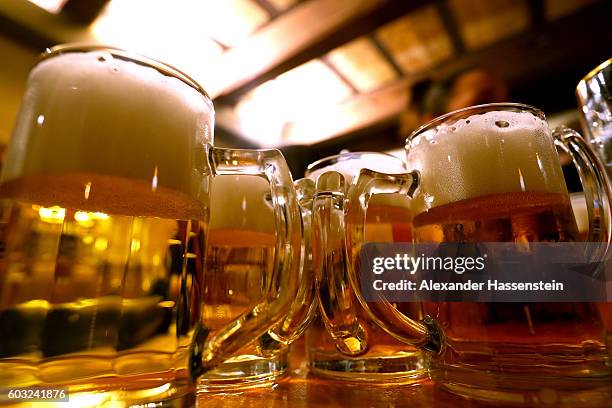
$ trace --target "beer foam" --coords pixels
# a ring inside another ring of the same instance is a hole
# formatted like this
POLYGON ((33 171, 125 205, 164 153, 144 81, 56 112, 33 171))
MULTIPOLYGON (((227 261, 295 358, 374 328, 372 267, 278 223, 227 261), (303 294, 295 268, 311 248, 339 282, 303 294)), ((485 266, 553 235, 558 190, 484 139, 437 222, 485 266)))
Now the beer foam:
POLYGON ((272 203, 267 200, 270 190, 269 183, 263 177, 243 175, 222 175, 214 178, 212 182, 210 212, 210 223, 209 227, 212 235, 214 230, 231 230, 268 232, 275 233, 275 221, 272 203))
POLYGON ((367 168, 378 172, 391 174, 406 173, 405 164, 399 159, 395 157, 377 153, 354 153, 359 156, 353 156, 353 153, 348 153, 345 158, 340 154, 336 161, 327 166, 311 171, 307 171, 306 177, 316 182, 317 178, 322 174, 329 171, 335 171, 342 174, 349 185, 359 173, 361 169, 367 168))
POLYGON ((165 75, 150 67, 115 57, 103 51, 65 53, 42 61, 29 73, 28 86, 7 154, 1 182, 39 174, 61 174, 84 173, 103 176, 112 176, 143 181, 151 185, 153 191, 157 188, 168 188, 199 200, 205 193, 208 169, 204 145, 213 140, 214 111, 211 102, 194 88, 176 78, 165 75))
POLYGON ((475 115, 426 131, 412 139, 408 144, 407 158, 408 168, 418 170, 421 175, 421 184, 413 203, 413 210, 417 214, 430 208, 466 199, 492 194, 527 191, 567 193, 557 153, 546 122, 528 112, 491 111, 480 115, 475 115))
MULTIPOLYGON (((319 176, 324 173, 330 171, 335 171, 341 173, 344 177, 348 187, 358 175, 361 169, 369 169, 377 172, 389 174, 401 174, 407 172, 404 162, 398 158, 378 153, 355 153, 360 156, 355 157, 350 153, 344 158, 340 155, 337 161, 330 165, 307 173, 306 177, 316 182, 319 176)), ((395 194, 377 194, 372 197, 371 204, 399 206, 407 206, 408 198, 395 194)))

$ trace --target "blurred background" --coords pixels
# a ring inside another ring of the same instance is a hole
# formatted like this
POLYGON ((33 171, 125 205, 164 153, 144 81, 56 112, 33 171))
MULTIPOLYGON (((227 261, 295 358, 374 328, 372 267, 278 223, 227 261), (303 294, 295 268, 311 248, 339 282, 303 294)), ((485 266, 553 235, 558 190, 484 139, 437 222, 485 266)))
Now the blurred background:
POLYGON ((296 178, 301 177, 308 162, 345 150, 388 151, 401 156, 405 137, 426 120, 453 109, 484 102, 509 101, 529 103, 545 110, 553 126, 563 123, 578 127, 574 90, 579 79, 612 54, 612 1, 588 0, 163 0, 0 0, 0 143, 7 144, 29 72, 45 47, 68 42, 94 42, 126 48, 172 64, 198 80, 212 96, 217 110, 215 145, 231 147, 279 147, 285 154, 296 178))

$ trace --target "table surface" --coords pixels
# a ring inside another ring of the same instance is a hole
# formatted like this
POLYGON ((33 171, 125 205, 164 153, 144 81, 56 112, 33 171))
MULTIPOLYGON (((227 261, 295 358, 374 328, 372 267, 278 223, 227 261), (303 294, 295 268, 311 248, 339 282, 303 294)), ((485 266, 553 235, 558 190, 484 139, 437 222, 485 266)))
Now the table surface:
POLYGON ((396 385, 377 385, 350 383, 320 379, 304 373, 294 371, 288 377, 269 387, 231 393, 206 393, 198 395, 198 406, 221 408, 230 407, 234 408, 243 407, 253 408, 260 407, 288 407, 292 408, 315 407, 406 407, 417 408, 434 407, 438 408, 457 407, 484 407, 488 406, 455 397, 434 387, 432 383, 428 381, 415 385, 400 386, 396 385))
MULTIPOLYGON (((198 406, 208 408, 248 408, 271 407, 275 408, 336 407, 359 408, 363 407, 382 408, 399 407, 420 408, 469 408, 504 407, 501 403, 489 404, 468 400, 449 393, 437 387, 429 380, 417 384, 401 385, 394 384, 380 385, 361 383, 353 383, 319 378, 309 373, 302 353, 291 354, 289 375, 271 386, 228 393, 202 393, 198 395, 198 406)), ((584 407, 599 408, 587 403, 584 407)), ((554 403, 546 407, 559 408, 554 403)), ((611 402, 606 407, 612 407, 611 402)))

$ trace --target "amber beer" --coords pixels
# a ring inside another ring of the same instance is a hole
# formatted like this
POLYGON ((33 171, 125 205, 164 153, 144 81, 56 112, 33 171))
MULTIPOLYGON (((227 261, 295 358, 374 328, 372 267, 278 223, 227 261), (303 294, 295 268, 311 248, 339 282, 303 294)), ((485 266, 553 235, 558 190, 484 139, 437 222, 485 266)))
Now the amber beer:
MULTIPOLYGON (((534 358, 532 354, 523 355, 525 347, 545 347, 552 355, 555 348, 567 358, 569 349, 578 357, 585 352, 605 351, 601 336, 603 328, 594 303, 533 303, 529 304, 509 303, 463 303, 457 302, 428 306, 429 312, 438 316, 445 323, 446 335, 456 343, 467 342, 475 352, 479 346, 488 349, 491 354, 489 364, 494 364, 496 354, 514 352, 517 360, 534 358)), ((414 219, 414 233, 417 241, 452 242, 574 242, 578 236, 572 211, 567 196, 557 193, 517 192, 488 195, 441 206, 419 215, 414 219)), ((483 357, 477 356, 482 364, 483 357)))
MULTIPOLYGON (((422 183, 413 201, 413 232, 416 242, 513 242, 520 244, 535 242, 571 242, 580 240, 579 234, 556 151, 546 123, 541 115, 526 108, 499 110, 492 108, 444 122, 413 136, 407 144, 408 167, 421 171, 422 183)), ((608 360, 602 318, 596 303, 483 303, 456 302, 452 303, 428 303, 423 308, 443 327, 447 341, 447 350, 437 364, 433 375, 452 391, 485 399, 514 398, 541 398, 538 393, 510 397, 506 392, 560 388, 563 392, 584 386, 577 378, 587 372, 594 378, 606 378, 608 360), (563 376, 576 379, 564 382, 563 376)))

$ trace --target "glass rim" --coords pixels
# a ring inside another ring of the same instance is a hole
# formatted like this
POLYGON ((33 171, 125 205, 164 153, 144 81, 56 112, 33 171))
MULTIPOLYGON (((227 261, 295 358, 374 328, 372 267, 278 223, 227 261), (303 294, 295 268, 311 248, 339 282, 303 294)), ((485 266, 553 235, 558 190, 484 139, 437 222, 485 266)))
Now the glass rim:
POLYGON ((211 102, 211 98, 204 88, 194 78, 177 68, 171 65, 146 56, 141 54, 123 49, 118 47, 101 44, 83 43, 66 43, 47 48, 39 55, 37 64, 48 59, 65 53, 78 52, 105 51, 115 57, 142 65, 150 67, 155 69, 164 75, 176 78, 193 88, 201 94, 211 102))
POLYGON ((405 170, 406 166, 405 162, 400 158, 384 152, 364 151, 357 152, 348 152, 331 155, 315 161, 308 165, 304 177, 307 177, 314 172, 323 168, 336 164, 342 160, 363 158, 364 156, 369 155, 381 156, 385 158, 392 159, 400 163, 405 170))
POLYGON ((603 71, 607 68, 612 64, 612 58, 609 58, 601 63, 586 74, 580 81, 578 87, 581 83, 586 82, 590 80, 597 75, 602 71, 603 71))
POLYGON ((546 120, 545 114, 539 109, 533 106, 521 103, 507 102, 502 102, 500 103, 491 103, 471 106, 453 111, 439 116, 420 126, 406 138, 405 143, 407 145, 417 136, 422 133, 438 126, 449 119, 455 117, 460 117, 469 116, 477 111, 508 110, 514 110, 527 111, 533 114, 537 117, 543 120, 546 120))

